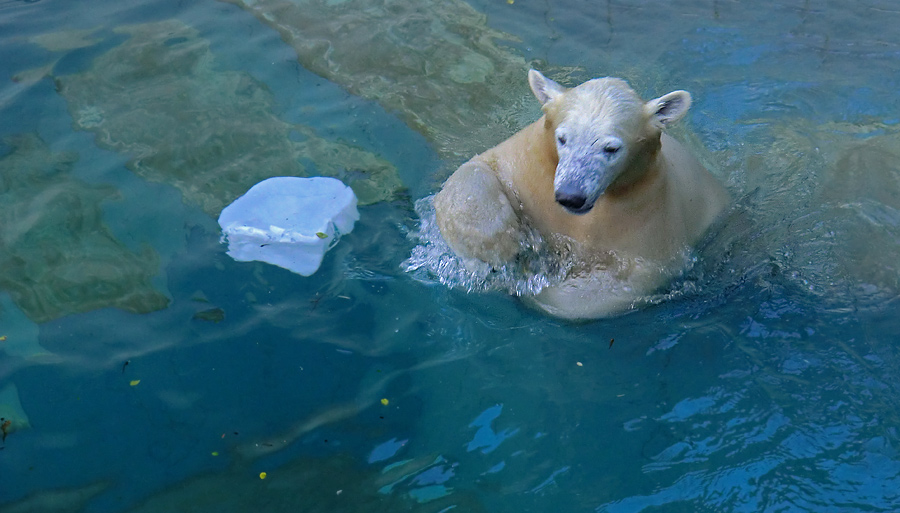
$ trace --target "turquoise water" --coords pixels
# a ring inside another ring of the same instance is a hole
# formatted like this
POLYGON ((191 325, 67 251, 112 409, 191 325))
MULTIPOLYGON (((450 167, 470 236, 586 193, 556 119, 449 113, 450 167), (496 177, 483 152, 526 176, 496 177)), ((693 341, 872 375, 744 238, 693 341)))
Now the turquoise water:
POLYGON ((232 511, 594 511, 598 512, 795 511, 900 511, 898 300, 900 239, 900 10, 891 2, 627 2, 427 1, 69 2, 0 1, 0 417, 11 420, 0 448, 0 511, 232 511), (645 308, 618 318, 574 325, 548 318, 502 292, 467 293, 425 273, 403 271, 418 242, 415 202, 432 194, 460 162, 511 134, 539 114, 524 81, 529 65, 570 86, 593 76, 622 76, 648 99, 678 88, 692 92, 695 102, 685 124, 674 132, 724 181, 736 206, 698 248, 693 266, 645 308), (236 263, 226 255, 215 220, 219 210, 256 182, 280 174, 337 176, 357 189, 361 218, 310 278, 260 263, 236 263))

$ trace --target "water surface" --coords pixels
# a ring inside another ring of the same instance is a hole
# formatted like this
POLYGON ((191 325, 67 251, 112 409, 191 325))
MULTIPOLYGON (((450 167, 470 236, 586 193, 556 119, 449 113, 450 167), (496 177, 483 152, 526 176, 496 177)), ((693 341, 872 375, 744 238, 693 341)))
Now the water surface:
POLYGON ((890 2, 602 2, 299 0, 68 3, 8 1, 0 3, 0 416, 11 421, 0 449, 0 501, 3 511, 536 511, 895 511, 900 509, 898 298, 900 291, 900 115, 900 11, 890 2), (595 76, 623 76, 647 99, 678 88, 692 92, 695 105, 675 134, 727 185, 736 206, 698 248, 693 265, 647 306, 619 318, 575 325, 547 318, 502 291, 472 293, 403 267, 418 243, 416 201, 431 195, 459 163, 513 133, 540 114, 524 79, 530 65, 569 86, 595 76), (260 179, 281 175, 337 176, 356 189, 362 218, 310 278, 260 263, 235 263, 226 254, 215 219, 220 209, 260 179))

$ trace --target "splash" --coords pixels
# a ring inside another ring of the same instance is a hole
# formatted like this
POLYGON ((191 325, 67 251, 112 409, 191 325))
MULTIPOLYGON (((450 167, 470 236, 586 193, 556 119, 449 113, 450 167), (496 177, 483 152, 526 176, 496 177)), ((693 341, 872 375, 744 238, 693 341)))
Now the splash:
POLYGON ((566 276, 572 265, 570 260, 553 258, 547 251, 543 239, 534 231, 529 232, 522 244, 522 251, 516 262, 496 268, 487 263, 475 260, 464 261, 457 256, 442 237, 437 224, 433 202, 434 195, 416 201, 415 210, 419 217, 418 229, 410 233, 411 239, 417 243, 410 256, 402 265, 406 272, 411 272, 416 279, 427 282, 436 279, 442 284, 463 289, 469 292, 499 291, 518 296, 532 296, 549 286, 560 283, 566 276))
MULTIPOLYGON (((553 299, 577 290, 588 311, 595 308, 625 312, 646 304, 656 304, 696 293, 705 286, 707 278, 693 269, 698 260, 697 253, 687 247, 667 261, 657 261, 641 258, 625 258, 613 252, 585 257, 576 243, 560 235, 547 242, 533 229, 527 233, 516 261, 497 268, 477 260, 463 260, 457 256, 442 237, 436 221, 432 195, 416 202, 415 210, 419 217, 419 226, 408 235, 416 244, 409 258, 400 265, 416 279, 426 283, 436 280, 442 284, 470 292, 502 292, 523 298, 529 303, 554 313, 553 299), (687 279, 672 280, 684 273, 691 273, 687 279), (651 294, 637 294, 637 290, 652 290, 651 294)), ((597 317, 594 313, 584 318, 597 317)))
POLYGON ((45 322, 68 314, 84 312, 99 308, 114 307, 136 313, 144 313, 166 308, 169 299, 153 287, 150 280, 159 272, 159 257, 153 249, 146 247, 139 253, 133 253, 120 242, 102 222, 101 203, 116 198, 118 192, 110 187, 89 185, 70 176, 70 169, 78 156, 71 153, 53 153, 36 135, 25 135, 5 140, 13 151, 0 160, 0 196, 5 206, 0 212, 0 289, 7 291, 16 305, 34 322, 45 322))
POLYGON ((174 19, 166 21, 116 28, 115 32, 129 35, 129 40, 96 58, 90 71, 56 77, 58 91, 67 100, 76 128, 96 133, 98 145, 132 156, 127 167, 149 181, 168 183, 178 188, 186 200, 214 216, 254 184, 273 176, 304 176, 307 172, 300 159, 312 161, 316 174, 336 177, 352 187, 363 205, 389 199, 403 186, 392 164, 359 148, 319 138, 310 127, 288 124, 273 115, 274 99, 270 91, 247 73, 218 70, 208 41, 198 36, 198 31, 174 19), (304 139, 298 143, 291 140, 292 131, 304 139))

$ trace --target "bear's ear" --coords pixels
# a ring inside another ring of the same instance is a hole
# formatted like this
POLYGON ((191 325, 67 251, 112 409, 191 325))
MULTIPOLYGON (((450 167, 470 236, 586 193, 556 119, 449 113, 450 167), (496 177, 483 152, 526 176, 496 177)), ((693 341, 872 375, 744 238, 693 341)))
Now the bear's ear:
POLYGON ((565 92, 566 88, 560 85, 554 81, 546 77, 536 70, 530 69, 528 75, 529 84, 533 93, 540 102, 543 105, 565 92))
POLYGON ((645 104, 645 110, 649 116, 652 123, 662 130, 678 121, 686 114, 691 104, 691 96, 687 91, 677 90, 650 101, 645 104))

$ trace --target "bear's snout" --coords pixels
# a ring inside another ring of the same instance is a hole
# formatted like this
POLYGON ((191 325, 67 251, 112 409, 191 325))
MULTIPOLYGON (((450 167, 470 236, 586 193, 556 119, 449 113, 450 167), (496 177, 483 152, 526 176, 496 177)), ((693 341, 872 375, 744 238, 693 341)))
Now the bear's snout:
POLYGON ((593 205, 587 203, 587 197, 583 192, 574 190, 570 191, 564 190, 557 190, 555 194, 555 200, 569 212, 575 214, 583 214, 590 210, 593 205))

